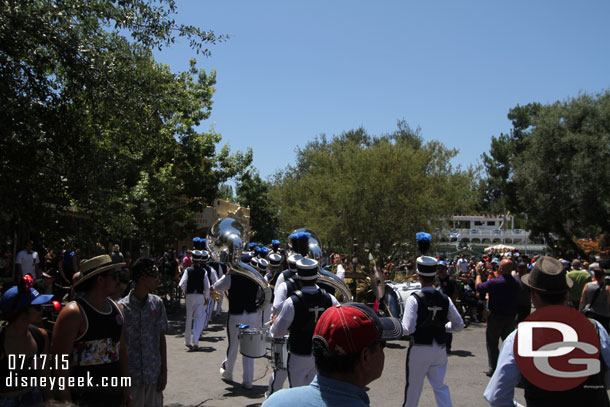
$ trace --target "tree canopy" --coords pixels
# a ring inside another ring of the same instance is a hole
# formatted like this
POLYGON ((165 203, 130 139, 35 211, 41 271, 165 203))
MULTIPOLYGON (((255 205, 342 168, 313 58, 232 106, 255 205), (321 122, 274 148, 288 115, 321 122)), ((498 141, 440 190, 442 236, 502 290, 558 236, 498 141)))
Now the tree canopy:
POLYGON ((610 164, 610 92, 606 91, 596 95, 583 94, 577 97, 548 105, 532 104, 512 109, 508 117, 514 117, 512 135, 503 135, 492 140, 490 155, 484 155, 487 172, 486 184, 492 188, 487 189, 486 195, 490 203, 500 203, 508 209, 524 213, 528 217, 527 225, 535 233, 554 234, 560 237, 563 247, 583 254, 574 241, 574 236, 596 236, 610 231, 610 199, 604 193, 610 185, 610 173, 607 169, 610 164))
POLYGON ((197 129, 211 112, 216 73, 197 69, 193 59, 188 72, 172 73, 169 67, 154 61, 152 49, 168 46, 179 36, 186 37, 197 52, 208 55, 207 46, 225 38, 195 27, 176 24, 172 17, 176 12, 174 1, 38 0, 0 0, 0 100, 4 101, 0 115, 0 195, 0 211, 7 231, 17 223, 22 229, 39 232, 49 240, 64 238, 90 239, 90 243, 137 235, 144 239, 163 241, 188 227, 189 213, 216 198, 219 184, 243 171, 251 161, 251 151, 232 154, 227 146, 217 149, 221 137, 213 131, 202 132, 197 129), (66 219, 78 219, 76 224, 66 219))
POLYGON ((283 232, 288 233, 295 228, 306 227, 315 231, 325 243, 329 240, 333 249, 345 253, 351 253, 352 239, 356 238, 362 248, 365 244, 378 256, 384 259, 395 254, 407 243, 414 245, 416 232, 431 231, 442 224, 442 218, 454 213, 468 211, 473 205, 472 184, 475 172, 452 167, 450 160, 458 153, 436 141, 424 142, 418 130, 413 130, 403 121, 399 121, 397 130, 390 135, 371 136, 362 128, 351 130, 330 138, 322 136, 297 150, 297 162, 275 176, 271 195, 281 208, 280 223, 283 232))
POLYGON ((273 239, 284 240, 285 236, 279 236, 279 221, 278 214, 279 210, 270 197, 270 192, 271 184, 261 178, 256 170, 251 169, 246 171, 239 177, 236 190, 237 194, 237 202, 242 206, 250 208, 250 219, 252 234, 249 241, 265 244, 269 244, 273 239))

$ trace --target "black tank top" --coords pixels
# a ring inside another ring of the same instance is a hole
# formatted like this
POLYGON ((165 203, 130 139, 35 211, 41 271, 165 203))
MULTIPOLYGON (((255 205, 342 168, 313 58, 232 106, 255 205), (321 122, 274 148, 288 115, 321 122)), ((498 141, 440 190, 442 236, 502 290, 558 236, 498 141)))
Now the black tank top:
POLYGON ((123 316, 117 304, 110 299, 106 300, 112 309, 107 313, 102 313, 95 309, 82 298, 77 298, 75 301, 84 313, 87 321, 87 328, 84 334, 75 341, 73 346, 71 366, 71 375, 78 377, 86 377, 88 371, 97 383, 102 376, 111 377, 120 377, 119 364, 119 350, 120 340, 123 324, 123 316))

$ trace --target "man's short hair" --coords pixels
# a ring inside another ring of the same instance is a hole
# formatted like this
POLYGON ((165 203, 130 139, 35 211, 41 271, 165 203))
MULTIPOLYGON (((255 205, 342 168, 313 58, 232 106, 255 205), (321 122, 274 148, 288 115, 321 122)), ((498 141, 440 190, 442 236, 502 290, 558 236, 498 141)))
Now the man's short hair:
POLYGON ((543 292, 535 289, 536 294, 540 297, 540 299, 549 305, 564 305, 566 300, 568 291, 555 293, 543 292))
MULTIPOLYGON (((356 353, 341 355, 336 355, 332 354, 327 346, 322 340, 314 338, 312 342, 312 355, 313 353, 316 368, 319 373, 324 376, 331 376, 334 374, 346 374, 354 372, 361 355, 362 350, 356 353)), ((375 352, 377 347, 377 341, 367 347, 371 352, 375 352)))

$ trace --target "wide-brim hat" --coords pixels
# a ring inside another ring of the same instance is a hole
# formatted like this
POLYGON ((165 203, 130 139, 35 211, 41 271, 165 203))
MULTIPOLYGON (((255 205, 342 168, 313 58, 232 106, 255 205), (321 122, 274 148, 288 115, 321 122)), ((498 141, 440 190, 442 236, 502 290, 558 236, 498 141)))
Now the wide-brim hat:
POLYGON ((565 292, 573 286, 573 282, 568 276, 562 263, 558 260, 549 256, 542 256, 537 260, 533 269, 530 273, 521 277, 522 282, 527 286, 538 291, 548 293, 560 293, 565 292))
POLYGON ((100 255, 92 258, 88 260, 83 261, 80 265, 80 278, 74 284, 75 287, 81 284, 91 278, 95 276, 108 270, 114 269, 125 266, 127 264, 124 262, 114 263, 109 255, 100 255))

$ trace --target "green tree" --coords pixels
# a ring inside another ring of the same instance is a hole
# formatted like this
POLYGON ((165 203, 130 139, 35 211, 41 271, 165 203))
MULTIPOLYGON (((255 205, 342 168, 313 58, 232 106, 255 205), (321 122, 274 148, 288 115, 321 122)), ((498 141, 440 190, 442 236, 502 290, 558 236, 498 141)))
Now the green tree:
POLYGON ((564 248, 568 247, 575 252, 584 255, 580 248, 573 241, 574 236, 596 236, 601 233, 610 231, 610 200, 604 192, 610 187, 610 174, 607 170, 610 161, 610 92, 606 92, 593 96, 584 94, 572 99, 540 107, 531 124, 531 131, 524 140, 523 151, 514 159, 514 181, 518 189, 519 203, 528 216, 529 224, 534 232, 553 233, 560 237, 564 248))
POLYGON ((270 199, 269 192, 271 187, 270 183, 262 179, 255 169, 251 169, 246 171, 239 177, 236 190, 236 194, 237 202, 242 206, 250 208, 250 219, 252 232, 251 241, 260 242, 264 244, 268 244, 274 239, 280 239, 279 232, 279 225, 278 208, 270 199))
POLYGON ((81 229, 80 237, 98 241, 115 240, 129 234, 162 240, 175 231, 176 222, 186 224, 189 214, 215 198, 219 184, 236 175, 251 162, 251 152, 231 154, 227 146, 217 151, 220 134, 197 132, 198 125, 210 115, 216 74, 196 69, 194 61, 187 72, 175 74, 165 65, 155 63, 150 49, 170 45, 178 35, 187 38, 195 50, 207 56, 206 46, 224 38, 195 27, 176 24, 172 18, 177 8, 172 0, 149 3, 142 0, 118 1, 92 0, 0 0, 0 100, 4 101, 0 115, 0 192, 0 211, 8 231, 15 224, 26 230, 37 230, 46 237, 69 234, 81 229))
POLYGON ((479 199, 477 205, 478 210, 485 213, 504 213, 508 210, 518 214, 522 212, 518 190, 514 180, 514 159, 520 155, 524 148, 524 143, 531 130, 532 121, 542 106, 536 102, 523 106, 517 106, 509 111, 508 118, 513 126, 509 134, 502 133, 497 137, 492 137, 490 152, 482 155, 483 168, 486 175, 480 182, 478 189, 479 193, 479 199))
POLYGON ((430 231, 441 225, 443 217, 453 213, 466 211, 473 206, 472 181, 475 175, 473 170, 454 169, 449 161, 458 153, 435 141, 423 142, 418 130, 413 132, 404 121, 399 123, 397 132, 377 137, 368 135, 364 129, 352 130, 330 139, 322 136, 297 151, 297 162, 275 176, 272 198, 281 208, 280 222, 282 231, 288 232, 294 228, 307 227, 317 232, 324 241, 330 240, 333 249, 351 253, 352 238, 356 238, 361 245, 368 245, 373 252, 384 259, 395 254, 404 242, 414 245, 416 232, 430 231))

